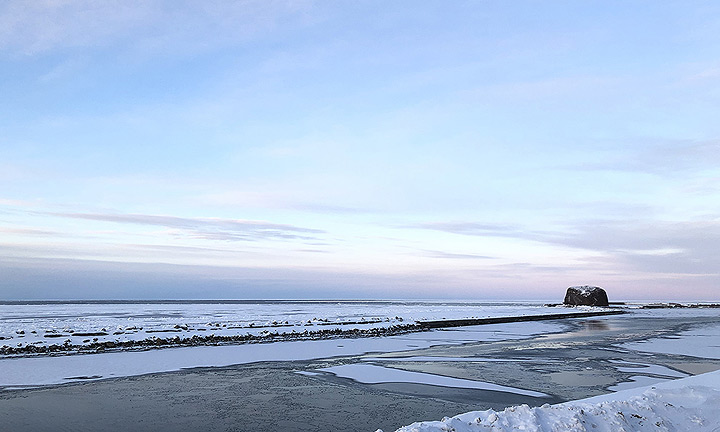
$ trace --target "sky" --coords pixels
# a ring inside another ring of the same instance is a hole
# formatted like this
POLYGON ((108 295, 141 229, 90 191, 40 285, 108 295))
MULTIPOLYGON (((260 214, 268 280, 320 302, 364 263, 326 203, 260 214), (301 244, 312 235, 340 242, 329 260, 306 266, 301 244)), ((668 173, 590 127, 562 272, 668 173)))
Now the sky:
POLYGON ((611 300, 720 301, 720 3, 711 1, 295 1, 123 1, 7 0, 0 7, 0 300, 37 299, 338 298, 359 299, 533 299, 561 301, 567 286, 585 284, 605 287, 611 300))

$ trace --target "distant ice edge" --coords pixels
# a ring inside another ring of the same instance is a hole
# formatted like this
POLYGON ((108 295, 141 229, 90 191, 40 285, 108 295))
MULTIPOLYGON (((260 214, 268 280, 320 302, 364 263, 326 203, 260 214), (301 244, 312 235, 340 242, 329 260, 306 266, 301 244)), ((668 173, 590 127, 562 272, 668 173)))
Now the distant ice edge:
POLYGON ((546 405, 532 408, 526 405, 508 407, 502 411, 487 410, 470 412, 437 421, 418 422, 400 428, 395 432, 443 432, 514 431, 521 430, 541 432, 553 432, 558 431, 579 432, 583 431, 610 432, 680 431, 711 432, 720 430, 720 413, 716 410, 720 405, 720 370, 704 374, 663 383, 555 405, 546 405))

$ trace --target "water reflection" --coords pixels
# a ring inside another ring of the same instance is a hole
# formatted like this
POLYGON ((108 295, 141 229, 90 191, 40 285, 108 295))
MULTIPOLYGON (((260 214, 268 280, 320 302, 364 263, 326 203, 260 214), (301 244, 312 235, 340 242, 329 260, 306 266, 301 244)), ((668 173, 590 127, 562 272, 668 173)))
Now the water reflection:
POLYGON ((601 320, 588 320, 583 322, 583 326, 584 330, 593 331, 605 331, 610 330, 610 326, 608 325, 607 321, 601 320))

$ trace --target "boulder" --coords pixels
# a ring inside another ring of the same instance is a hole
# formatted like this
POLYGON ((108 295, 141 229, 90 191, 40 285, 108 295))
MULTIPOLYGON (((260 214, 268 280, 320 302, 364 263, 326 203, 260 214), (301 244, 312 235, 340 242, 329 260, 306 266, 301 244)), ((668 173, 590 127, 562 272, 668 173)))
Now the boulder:
POLYGON ((607 295, 604 289, 596 286, 582 285, 584 286, 572 286, 568 288, 564 299, 563 304, 568 305, 602 306, 608 306, 609 304, 607 295))

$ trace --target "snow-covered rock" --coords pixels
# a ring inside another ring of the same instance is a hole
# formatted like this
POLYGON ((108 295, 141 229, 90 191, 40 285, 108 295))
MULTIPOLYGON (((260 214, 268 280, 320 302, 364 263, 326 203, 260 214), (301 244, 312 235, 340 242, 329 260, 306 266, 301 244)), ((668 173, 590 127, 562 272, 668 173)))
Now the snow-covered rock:
POLYGON ((582 285, 584 286, 574 286, 568 287, 563 303, 566 305, 602 306, 608 306, 609 304, 607 295, 604 289, 596 286, 582 285))

